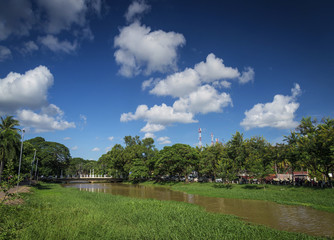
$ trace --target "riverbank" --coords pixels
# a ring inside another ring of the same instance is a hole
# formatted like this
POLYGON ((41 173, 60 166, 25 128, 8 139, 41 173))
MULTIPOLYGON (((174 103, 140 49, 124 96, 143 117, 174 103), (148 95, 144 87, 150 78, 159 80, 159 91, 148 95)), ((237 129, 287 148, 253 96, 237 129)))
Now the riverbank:
POLYGON ((25 195, 25 204, 18 206, 1 206, 0 211, 1 217, 0 224, 0 239, 196 239, 316 239, 316 238, 303 234, 285 232, 251 224, 232 216, 210 213, 198 206, 179 202, 137 199, 107 194, 86 192, 71 188, 64 188, 56 184, 43 184, 32 189, 33 194, 25 195))
MULTIPOLYGON (((4 192, 0 192, 0 202, 2 202, 5 198, 4 204, 8 204, 12 205, 21 204, 23 203, 23 200, 20 198, 11 198, 7 199, 5 194, 4 192)), ((24 186, 15 186, 15 187, 10 189, 9 192, 11 194, 15 194, 28 193, 30 191, 30 187, 26 185, 22 185, 24 186)))
POLYGON ((227 185, 212 183, 192 183, 186 184, 182 182, 174 183, 166 183, 144 182, 141 185, 152 186, 167 187, 173 190, 185 192, 190 194, 194 194, 211 197, 244 199, 261 200, 276 202, 280 204, 293 205, 308 206, 315 209, 334 213, 334 189, 328 188, 325 189, 309 187, 282 186, 272 185, 268 185, 249 184, 245 185, 233 184, 231 188, 225 186, 227 185))

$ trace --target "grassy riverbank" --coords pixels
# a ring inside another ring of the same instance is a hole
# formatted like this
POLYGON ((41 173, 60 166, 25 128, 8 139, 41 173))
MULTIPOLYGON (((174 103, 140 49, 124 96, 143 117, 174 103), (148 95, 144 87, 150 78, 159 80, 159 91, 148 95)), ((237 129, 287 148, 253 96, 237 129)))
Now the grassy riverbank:
POLYGON ((200 207, 195 205, 178 202, 136 199, 106 194, 86 192, 71 188, 65 188, 55 184, 43 184, 38 188, 34 189, 32 194, 25 195, 25 204, 18 206, 0 206, 0 239, 100 239, 314 239, 307 235, 278 231, 261 226, 257 226, 241 221, 235 217, 218 214, 209 213, 200 207))
POLYGON ((276 202, 282 204, 309 206, 319 210, 334 212, 334 189, 325 189, 306 187, 283 186, 271 185, 255 185, 257 184, 239 185, 235 184, 230 188, 222 187, 222 184, 208 183, 191 183, 187 184, 183 183, 163 183, 163 184, 151 182, 146 182, 142 185, 163 186, 171 188, 173 190, 182 191, 191 194, 196 194, 204 196, 213 197, 245 199, 263 200, 276 202), (221 186, 215 189, 214 185, 221 186))

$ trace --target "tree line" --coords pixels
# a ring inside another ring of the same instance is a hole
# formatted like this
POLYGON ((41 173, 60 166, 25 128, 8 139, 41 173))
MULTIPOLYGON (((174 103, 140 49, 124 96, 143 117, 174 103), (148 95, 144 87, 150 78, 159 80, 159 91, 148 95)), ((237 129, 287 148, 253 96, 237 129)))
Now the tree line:
POLYGON ((117 144, 107 153, 101 156, 98 161, 101 173, 120 177, 127 177, 131 180, 138 180, 151 178, 160 179, 166 176, 173 176, 184 177, 186 182, 193 172, 213 180, 220 178, 225 182, 230 182, 243 176, 263 181, 267 175, 290 172, 308 170, 310 176, 321 180, 330 181, 334 170, 334 119, 326 118, 319 122, 308 117, 302 119, 298 127, 287 136, 284 136, 284 143, 272 145, 265 138, 257 136, 245 139, 241 132, 236 132, 227 143, 219 143, 201 148, 178 143, 171 146, 166 146, 159 151, 155 148, 153 139, 147 138, 142 140, 137 136, 133 137, 129 136, 124 137, 125 146, 117 144))
MULTIPOLYGON (((259 136, 244 138, 243 134, 237 131, 227 143, 218 143, 200 148, 178 143, 171 146, 166 146, 160 150, 155 147, 153 139, 128 136, 124 136, 124 145, 115 144, 110 151, 103 155, 96 161, 79 158, 72 158, 69 149, 62 144, 48 141, 41 137, 37 137, 23 142, 23 148, 21 172, 27 175, 34 172, 38 163, 38 171, 37 175, 52 176, 68 175, 75 176, 90 174, 93 168, 96 174, 120 177, 134 181, 149 179, 162 179, 166 177, 183 178, 187 181, 195 173, 200 177, 205 177, 214 180, 219 178, 228 183, 244 176, 262 181, 271 174, 308 170, 310 176, 318 179, 330 181, 334 170, 334 119, 326 118, 319 122, 309 117, 302 119, 298 127, 287 136, 284 136, 284 143, 272 145, 264 138, 259 136)), ((21 136, 19 130, 19 122, 11 116, 1 117, 0 128, 0 181, 3 174, 17 171, 20 151, 21 136)))

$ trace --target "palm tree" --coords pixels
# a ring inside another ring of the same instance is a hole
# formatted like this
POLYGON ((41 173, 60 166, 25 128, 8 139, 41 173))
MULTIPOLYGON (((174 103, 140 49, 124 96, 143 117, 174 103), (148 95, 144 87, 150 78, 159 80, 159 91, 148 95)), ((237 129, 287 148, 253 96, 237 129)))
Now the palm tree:
POLYGON ((13 116, 7 116, 5 117, 1 117, 0 128, 0 181, 1 183, 1 178, 4 166, 6 162, 6 158, 7 160, 11 160, 13 159, 18 155, 20 143, 20 136, 18 132, 20 130, 17 128, 19 125, 19 121, 13 118, 13 116))

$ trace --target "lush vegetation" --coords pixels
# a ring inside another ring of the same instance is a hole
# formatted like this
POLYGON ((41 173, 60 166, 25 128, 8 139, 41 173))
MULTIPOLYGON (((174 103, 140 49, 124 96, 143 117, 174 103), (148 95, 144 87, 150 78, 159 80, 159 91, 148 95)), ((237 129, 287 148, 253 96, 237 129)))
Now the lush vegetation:
POLYGON ((172 146, 167 146, 159 151, 153 145, 153 139, 145 139, 141 141, 138 136, 134 137, 128 136, 124 138, 125 142, 125 147, 117 143, 107 154, 102 155, 98 162, 100 172, 116 176, 128 177, 132 180, 136 180, 152 178, 160 179, 162 176, 184 177, 187 182, 189 173, 196 172, 213 180, 218 177, 228 183, 243 176, 264 181, 266 177, 272 174, 291 172, 292 173, 297 170, 308 170, 311 177, 315 177, 319 180, 331 181, 330 173, 334 173, 334 119, 324 119, 320 124, 310 118, 303 118, 296 130, 291 132, 290 136, 285 136, 285 143, 273 146, 262 137, 253 137, 249 139, 244 139, 243 134, 236 132, 229 141, 224 144, 220 143, 214 145, 201 148, 194 148, 184 144, 175 144, 172 146))
POLYGON ((235 217, 219 214, 209 213, 199 206, 178 202, 136 199, 106 194, 83 192, 70 188, 63 188, 58 185, 44 184, 33 190, 34 194, 30 194, 25 197, 26 203, 18 207, 4 206, 0 208, 0 239, 130 239, 258 239, 313 239, 313 237, 301 234, 278 231, 262 226, 253 225, 242 221, 235 217))
MULTIPOLYGON (((89 174, 90 170, 97 166, 96 161, 90 160, 85 160, 81 158, 72 158, 69 150, 65 145, 55 142, 50 142, 41 137, 35 137, 37 138, 30 139, 23 142, 23 147, 21 169, 20 169, 23 176, 30 177, 30 173, 34 177, 35 175, 42 176, 50 176, 70 175, 89 174)), ((19 121, 15 120, 12 116, 7 116, 5 117, 1 117, 0 126, 0 179, 8 179, 9 176, 14 176, 18 171, 22 131, 19 127, 19 121)))
MULTIPOLYGON (((325 180, 331 184, 331 175, 334 171, 334 119, 326 118, 319 123, 311 118, 303 118, 297 128, 284 138, 286 143, 273 145, 261 137, 252 137, 246 140, 241 133, 237 132, 225 143, 219 143, 201 148, 179 143, 171 146, 166 146, 160 150, 156 149, 153 138, 141 139, 137 136, 124 136, 124 145, 117 144, 108 152, 100 157, 98 161, 90 161, 79 158, 72 158, 68 148, 62 144, 54 142, 49 142, 40 137, 24 141, 21 172, 29 176, 32 169, 38 164, 38 175, 51 176, 88 174, 94 169, 95 175, 106 175, 138 181, 150 179, 162 179, 167 176, 179 179, 183 178, 188 182, 188 176, 195 172, 200 177, 206 177, 213 180, 220 177, 224 183, 229 183, 236 180, 241 180, 241 175, 251 179, 257 179, 263 182, 271 174, 308 170, 310 176, 320 180, 325 180)), ((11 117, 1 118, 0 129, 0 158, 1 162, 0 173, 1 178, 3 167, 12 162, 16 171, 18 167, 20 136, 18 127, 19 122, 11 117)))

